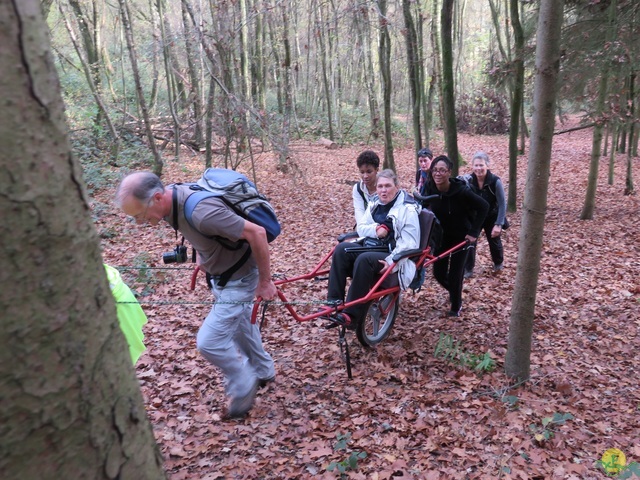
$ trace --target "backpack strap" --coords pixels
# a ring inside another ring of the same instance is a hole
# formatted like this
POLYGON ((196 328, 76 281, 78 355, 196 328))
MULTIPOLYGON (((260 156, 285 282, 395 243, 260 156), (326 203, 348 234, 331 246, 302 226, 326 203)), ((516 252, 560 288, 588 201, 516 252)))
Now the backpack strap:
POLYGON ((217 283, 218 287, 224 287, 230 279, 234 273, 240 269, 248 260, 252 252, 250 245, 245 252, 239 260, 233 265, 219 276, 219 279, 217 283))
MULTIPOLYGON (((193 223, 192 218, 193 213, 197 205, 203 200, 214 197, 219 198, 224 201, 224 199, 221 195, 208 191, 195 188, 193 193, 190 194, 185 201, 184 206, 184 217, 192 228, 198 230, 193 223)), ((247 242, 243 240, 233 242, 222 236, 215 235, 213 236, 207 236, 207 237, 217 241, 225 248, 232 250, 239 250, 247 242)), ((237 214, 233 208, 229 206, 227 202, 223 202, 233 211, 237 214)))
POLYGON ((363 190, 362 190, 360 182, 357 182, 356 185, 357 192, 359 193, 363 200, 365 209, 368 207, 368 202, 363 190))
MULTIPOLYGON (((184 217, 192 228, 197 231, 199 230, 192 224, 192 215, 195 208, 199 202, 207 198, 214 197, 221 197, 221 196, 209 191, 192 188, 195 192, 191 194, 187 198, 184 204, 184 217)), ((220 275, 217 283, 219 287, 224 287, 230 279, 234 273, 238 271, 248 260, 252 252, 249 245, 238 261, 220 275)), ((239 250, 247 242, 243 240, 233 243, 221 236, 209 236, 209 238, 218 242, 225 248, 232 250, 239 250)), ((173 226, 177 233, 178 220, 177 195, 177 190, 175 187, 172 192, 173 214, 173 226)))

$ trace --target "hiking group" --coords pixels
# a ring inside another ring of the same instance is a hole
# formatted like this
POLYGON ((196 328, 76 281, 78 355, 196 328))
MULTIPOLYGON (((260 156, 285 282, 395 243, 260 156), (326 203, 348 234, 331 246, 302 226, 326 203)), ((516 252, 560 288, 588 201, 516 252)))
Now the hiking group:
MULTIPOLYGON (((252 408, 257 391, 275 380, 274 361, 264 348, 259 327, 250 323, 254 299, 273 300, 278 293, 271 277, 269 244, 280 232, 280 226, 268 202, 243 175, 225 169, 208 169, 197 184, 163 184, 158 176, 150 172, 134 172, 122 178, 115 195, 115 204, 139 224, 159 225, 161 221, 168 223, 183 239, 175 251, 164 256, 165 262, 186 260, 185 238, 197 253, 198 267, 205 272, 216 300, 197 333, 197 348, 206 360, 220 369, 224 376, 226 394, 229 398, 227 417, 242 418, 252 408)), ((423 208, 432 209, 443 231, 435 254, 466 240, 468 247, 434 262, 434 277, 449 293, 451 305, 448 316, 461 316, 463 279, 474 267, 475 257, 468 254, 474 247, 483 228, 488 238, 495 271, 502 270, 503 261, 500 235, 505 219, 504 191, 500 179, 488 170, 489 158, 481 151, 473 156, 473 174, 458 178, 451 178, 452 163, 446 155, 434 157, 430 149, 422 149, 417 153, 420 168, 416 173, 415 191, 402 190, 397 176, 392 170, 379 171, 380 159, 371 149, 360 153, 356 163, 362 179, 353 186, 352 198, 358 235, 389 247, 387 252, 361 250, 355 253, 337 245, 330 269, 327 302, 336 303, 361 298, 372 287, 375 274, 383 272, 392 265, 394 253, 417 248, 420 241, 419 211, 423 208), (347 280, 350 276, 352 280, 347 293, 347 280)), ((416 273, 416 265, 407 258, 395 264, 401 290, 409 287, 416 273)), ((356 325, 366 313, 364 305, 355 305, 340 312, 338 323, 356 325)))

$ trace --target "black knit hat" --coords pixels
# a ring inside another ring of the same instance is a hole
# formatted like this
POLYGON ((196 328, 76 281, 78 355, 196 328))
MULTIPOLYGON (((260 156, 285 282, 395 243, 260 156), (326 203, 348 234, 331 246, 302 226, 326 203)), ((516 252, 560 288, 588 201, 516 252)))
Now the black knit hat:
POLYGON ((428 148, 423 148, 417 152, 417 157, 428 157, 431 159, 433 159, 433 155, 432 151, 428 148))

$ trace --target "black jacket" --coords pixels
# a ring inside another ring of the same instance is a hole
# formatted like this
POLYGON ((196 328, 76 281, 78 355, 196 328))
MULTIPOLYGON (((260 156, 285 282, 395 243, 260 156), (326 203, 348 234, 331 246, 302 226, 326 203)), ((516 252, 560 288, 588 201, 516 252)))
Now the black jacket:
POLYGON ((498 225, 504 225, 506 222, 506 200, 502 183, 500 177, 488 170, 482 188, 479 188, 477 176, 473 173, 462 177, 468 181, 470 186, 473 191, 484 199, 489 203, 489 212, 486 218, 486 222, 492 222, 498 225))
POLYGON ((489 204, 482 198, 474 193, 464 180, 456 178, 450 178, 450 187, 448 191, 442 193, 438 191, 434 183, 430 182, 427 187, 427 195, 439 195, 438 199, 430 201, 428 206, 436 216, 443 228, 443 244, 450 245, 463 241, 467 234, 477 238, 481 231, 483 223, 489 209, 489 204))

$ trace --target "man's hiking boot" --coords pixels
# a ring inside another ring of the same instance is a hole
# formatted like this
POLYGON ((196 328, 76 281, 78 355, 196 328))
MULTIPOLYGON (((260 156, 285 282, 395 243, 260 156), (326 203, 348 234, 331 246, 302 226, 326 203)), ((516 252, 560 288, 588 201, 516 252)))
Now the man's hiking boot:
POLYGON ((228 410, 227 418, 243 418, 249 412, 253 405, 259 384, 259 380, 255 379, 249 391, 243 396, 232 397, 228 410))
POLYGON ((276 377, 274 374, 272 377, 266 378, 258 379, 258 389, 262 389, 265 388, 271 383, 275 382, 276 377))

